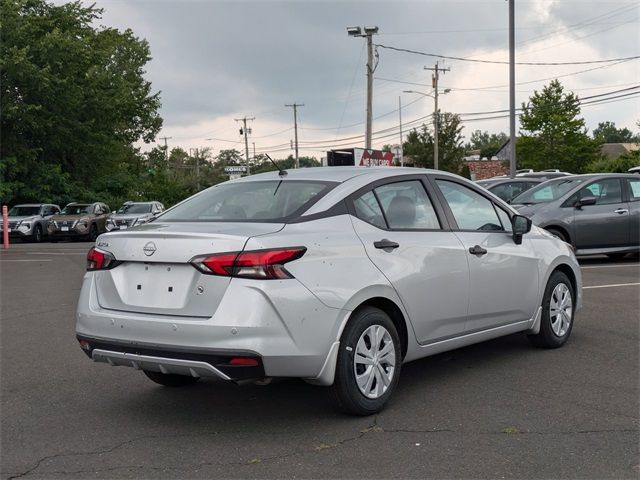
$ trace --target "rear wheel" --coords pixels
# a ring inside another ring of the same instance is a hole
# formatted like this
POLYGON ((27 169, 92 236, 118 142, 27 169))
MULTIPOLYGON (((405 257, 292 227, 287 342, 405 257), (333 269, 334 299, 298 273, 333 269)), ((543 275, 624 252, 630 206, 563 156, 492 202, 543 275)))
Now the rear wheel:
POLYGON ((169 387, 178 387, 185 386, 193 384, 199 380, 199 377, 186 376, 182 375, 170 374, 165 374, 158 372, 144 370, 144 374, 150 379, 154 382, 161 385, 169 387))
POLYGON ((34 231, 32 235, 32 238, 34 242, 39 243, 42 241, 42 228, 39 224, 34 227, 34 231))
POLYGON ((540 330, 538 334, 528 336, 529 340, 536 346, 547 348, 557 348, 562 346, 568 339, 572 330, 574 314, 574 291, 571 283, 566 275, 559 271, 555 271, 551 276, 547 285, 543 299, 542 306, 542 312, 540 330))
POLYGON ((341 338, 340 348, 337 361, 335 381, 331 389, 333 400, 338 409, 347 413, 357 415, 370 415, 380 411, 389 399, 398 382, 402 360, 400 342, 395 326, 387 314, 377 308, 367 307, 355 313, 353 318, 349 321, 341 338))

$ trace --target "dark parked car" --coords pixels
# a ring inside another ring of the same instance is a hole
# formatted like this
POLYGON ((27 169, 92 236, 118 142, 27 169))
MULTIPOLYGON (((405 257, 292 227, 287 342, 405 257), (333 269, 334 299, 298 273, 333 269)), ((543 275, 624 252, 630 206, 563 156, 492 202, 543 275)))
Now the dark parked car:
POLYGON ((66 206, 61 213, 52 217, 48 227, 48 231, 53 241, 63 238, 80 239, 85 240, 94 241, 100 233, 104 233, 106 230, 105 226, 108 215, 111 213, 110 209, 106 204, 99 202, 93 203, 71 203, 66 206))
POLYGON ((632 174, 587 174, 554 179, 544 182, 513 199, 511 203, 522 214, 532 219, 535 224, 547 230, 575 247, 577 255, 594 254, 606 254, 612 257, 620 257, 627 253, 640 251, 640 176, 632 174))
POLYGON ((518 195, 542 182, 544 180, 533 178, 492 178, 475 182, 503 200, 509 202, 518 195))
MULTIPOLYGON (((8 213, 8 229, 10 237, 19 238, 37 242, 42 241, 43 236, 47 234, 47 226, 52 216, 60 212, 60 206, 51 204, 23 204, 13 206, 8 213)), ((3 225, 0 221, 0 232, 3 232, 3 225)))

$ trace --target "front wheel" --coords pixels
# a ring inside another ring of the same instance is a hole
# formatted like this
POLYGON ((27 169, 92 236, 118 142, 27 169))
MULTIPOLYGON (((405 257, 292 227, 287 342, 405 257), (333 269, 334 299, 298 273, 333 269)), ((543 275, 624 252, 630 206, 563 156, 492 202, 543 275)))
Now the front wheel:
POLYGON ((32 240, 36 243, 40 243, 42 240, 42 235, 43 235, 42 231, 42 227, 39 224, 34 227, 34 231, 32 235, 32 240))
POLYGON ((395 326, 387 314, 377 308, 367 307, 355 313, 348 323, 342 335, 336 368, 335 380, 331 392, 335 404, 338 409, 347 413, 357 415, 370 415, 380 411, 389 399, 398 382, 402 360, 400 342, 395 326))
POLYGON ((144 370, 144 374, 150 379, 154 382, 161 385, 169 387, 178 387, 190 385, 198 381, 200 377, 195 377, 182 375, 170 374, 165 374, 158 372, 144 370))
POLYGON ((540 330, 538 334, 528 336, 529 340, 536 346, 547 348, 557 348, 562 346, 568 339, 572 330, 574 315, 574 292, 573 287, 567 276, 563 273, 559 271, 555 271, 551 276, 547 285, 543 299, 542 306, 542 315, 541 319, 540 330))

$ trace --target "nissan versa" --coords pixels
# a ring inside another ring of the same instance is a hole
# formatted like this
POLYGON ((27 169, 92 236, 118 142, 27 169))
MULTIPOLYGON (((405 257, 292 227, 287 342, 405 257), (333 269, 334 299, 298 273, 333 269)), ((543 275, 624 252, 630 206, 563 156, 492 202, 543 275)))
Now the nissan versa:
POLYGON ((140 369, 153 381, 170 387, 189 385, 206 376, 233 381, 296 376, 318 385, 329 386, 339 409, 362 416, 379 411, 393 394, 404 362, 516 332, 525 332, 537 347, 561 347, 568 339, 582 299, 580 270, 570 246, 516 213, 509 205, 467 180, 442 172, 409 168, 326 167, 266 173, 219 184, 197 194, 170 209, 148 224, 100 235, 89 254, 77 312, 77 337, 83 350, 94 361, 140 369))

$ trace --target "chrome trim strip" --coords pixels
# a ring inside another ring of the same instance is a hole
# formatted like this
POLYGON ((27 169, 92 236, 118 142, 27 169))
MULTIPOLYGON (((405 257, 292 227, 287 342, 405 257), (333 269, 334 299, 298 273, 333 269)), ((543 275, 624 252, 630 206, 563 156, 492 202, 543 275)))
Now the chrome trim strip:
POLYGON ((189 371, 191 376, 211 376, 220 378, 224 380, 231 380, 231 378, 216 368, 205 362, 171 358, 141 355, 129 353, 111 351, 99 349, 92 350, 92 359, 96 362, 108 363, 113 366, 126 366, 141 370, 144 364, 149 364, 157 368, 163 373, 174 373, 171 367, 175 367, 189 371), (204 375, 196 373, 201 371, 204 375))

